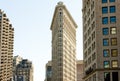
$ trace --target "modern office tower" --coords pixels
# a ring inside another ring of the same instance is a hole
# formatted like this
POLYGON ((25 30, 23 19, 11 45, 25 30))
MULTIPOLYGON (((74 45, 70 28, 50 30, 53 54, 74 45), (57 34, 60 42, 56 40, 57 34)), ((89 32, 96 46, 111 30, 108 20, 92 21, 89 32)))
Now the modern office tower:
POLYGON ((77 60, 77 81, 83 81, 83 78, 82 80, 83 76, 83 60, 77 60))
POLYGON ((14 36, 14 29, 13 29, 11 24, 10 23, 10 22, 5 13, 1 10, 0 11, 0 81, 12 81, 12 77, 13 75, 12 74, 13 62, 12 58, 13 60, 13 44, 14 40, 13 42, 14 36))
POLYGON ((51 80, 52 78, 52 63, 53 62, 49 61, 48 62, 46 65, 46 77, 45 81, 53 81, 51 80))
POLYGON ((51 23, 51 28, 50 28, 52 31, 52 81, 76 81, 76 30, 77 26, 75 22, 69 12, 66 7, 63 3, 64 2, 59 2, 56 7, 55 10, 53 17, 52 24, 51 23))
MULTIPOLYGON (((17 66, 14 66, 14 67, 17 67, 15 69, 13 78, 14 77, 14 81, 18 81, 22 79, 24 79, 25 81, 33 81, 33 65, 32 65, 32 62, 27 59, 22 59, 21 62, 19 64, 17 64, 17 66), (20 79, 18 80, 18 79, 20 79)), ((23 80, 22 81, 23 81, 23 80)))
POLYGON ((84 81, 119 81, 120 79, 120 15, 120 10, 119 6, 120 1, 118 0, 83 0, 83 31, 84 55, 84 81))

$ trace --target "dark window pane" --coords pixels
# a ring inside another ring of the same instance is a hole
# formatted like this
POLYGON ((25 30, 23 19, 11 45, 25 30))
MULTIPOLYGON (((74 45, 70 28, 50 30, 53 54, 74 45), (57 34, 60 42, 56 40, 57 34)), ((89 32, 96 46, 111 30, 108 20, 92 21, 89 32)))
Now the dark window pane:
POLYGON ((103 35, 108 35, 109 33, 109 29, 107 28, 103 28, 103 35))
POLYGON ((110 13, 115 13, 116 11, 116 10, 115 6, 110 6, 110 13))
POLYGON ((107 39, 103 39, 103 46, 108 46, 109 44, 109 40, 107 39))
POLYGON ((105 57, 109 57, 109 49, 104 49, 103 52, 103 56, 105 57))
POLYGON ((112 72, 112 81, 118 81, 118 72, 112 72))
POLYGON ((108 0, 111 2, 115 2, 115 0, 108 0))
POLYGON ((102 20, 102 24, 108 24, 108 17, 103 17, 102 20))
POLYGON ((114 16, 110 17, 110 23, 116 23, 116 18, 117 17, 114 16))
POLYGON ((102 13, 104 14, 108 13, 108 7, 102 7, 102 13))
POLYGON ((107 0, 102 0, 102 3, 107 3, 107 0))

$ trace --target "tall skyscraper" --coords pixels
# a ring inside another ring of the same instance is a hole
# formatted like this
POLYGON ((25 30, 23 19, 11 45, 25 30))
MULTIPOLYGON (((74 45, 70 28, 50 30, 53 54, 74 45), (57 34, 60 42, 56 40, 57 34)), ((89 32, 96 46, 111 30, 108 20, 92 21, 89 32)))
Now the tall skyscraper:
POLYGON ((12 81, 12 73, 13 59, 13 45, 14 33, 14 29, 13 29, 11 24, 10 24, 9 20, 6 15, 1 9, 0 11, 0 81, 12 81))
POLYGON ((57 6, 56 6, 52 22, 50 30, 51 28, 52 32, 52 81, 76 81, 76 30, 77 26, 75 22, 69 12, 66 7, 63 3, 64 2, 58 2, 57 6))
POLYGON ((20 56, 16 56, 14 57, 14 63, 17 63, 17 64, 14 64, 13 68, 14 67, 13 72, 14 72, 13 74, 15 75, 13 77, 14 78, 14 81, 33 81, 33 65, 32 65, 32 62, 27 59, 21 59, 21 57, 20 56), (19 60, 18 59, 19 59, 19 60), (16 62, 15 62, 16 61, 16 62), (19 61, 19 62, 18 62, 19 61))
POLYGON ((120 79, 120 26, 119 28, 120 24, 120 7, 119 9, 120 1, 118 0, 83 0, 83 34, 84 52, 84 81, 119 81, 120 79))

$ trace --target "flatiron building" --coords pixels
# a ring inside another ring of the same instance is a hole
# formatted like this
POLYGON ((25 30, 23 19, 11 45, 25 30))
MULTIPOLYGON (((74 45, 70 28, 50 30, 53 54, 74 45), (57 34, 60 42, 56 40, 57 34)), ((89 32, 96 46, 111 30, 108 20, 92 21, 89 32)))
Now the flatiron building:
POLYGON ((56 5, 52 21, 51 28, 50 28, 52 31, 52 81, 76 81, 76 30, 77 26, 75 22, 69 12, 66 7, 63 3, 64 2, 58 2, 58 4, 56 5))

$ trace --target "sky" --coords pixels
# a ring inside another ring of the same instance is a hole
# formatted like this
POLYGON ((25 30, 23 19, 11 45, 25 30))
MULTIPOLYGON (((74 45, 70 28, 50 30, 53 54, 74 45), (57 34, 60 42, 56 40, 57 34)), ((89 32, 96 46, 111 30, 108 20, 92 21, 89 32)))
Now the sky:
MULTIPOLYGON (((28 60, 32 61, 34 68, 34 81, 44 81, 45 77, 45 65, 50 59, 51 61, 51 44, 52 46, 51 41, 52 39, 51 32, 50 28, 52 20, 55 7, 60 0, 0 0, 0 9, 6 13, 8 18, 9 18, 10 22, 14 28, 14 56, 17 55, 21 56, 22 57, 25 59, 30 59, 28 60)), ((72 16, 74 20, 78 26, 77 31, 77 59, 80 60, 83 58, 83 41, 82 32, 83 34, 82 27, 82 0, 73 0, 75 1, 69 0, 61 0, 66 6, 68 10, 72 16)))

